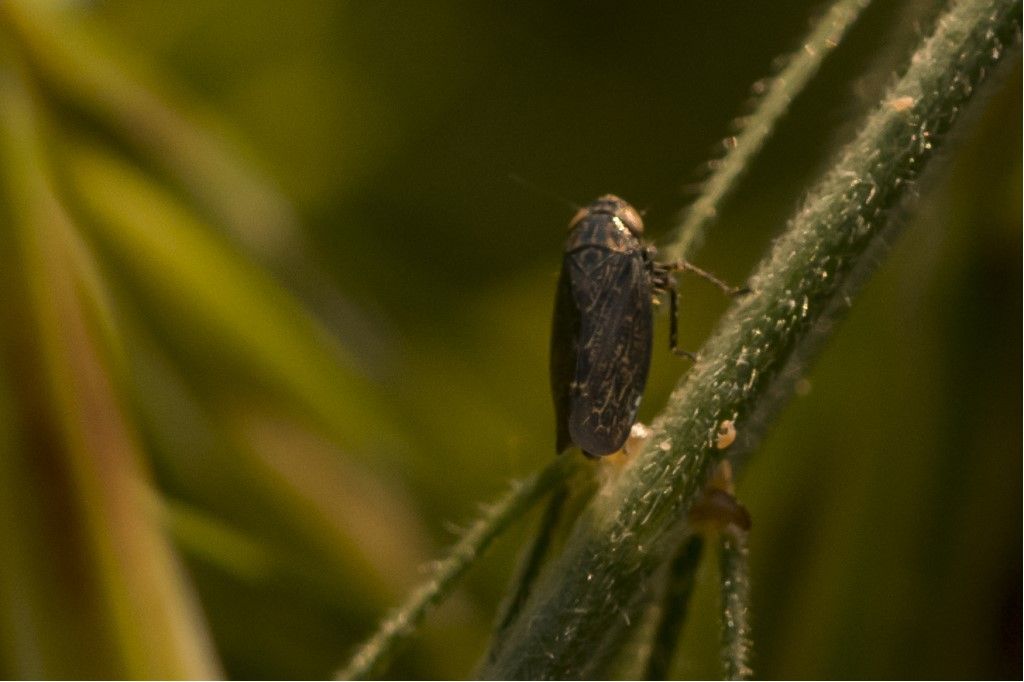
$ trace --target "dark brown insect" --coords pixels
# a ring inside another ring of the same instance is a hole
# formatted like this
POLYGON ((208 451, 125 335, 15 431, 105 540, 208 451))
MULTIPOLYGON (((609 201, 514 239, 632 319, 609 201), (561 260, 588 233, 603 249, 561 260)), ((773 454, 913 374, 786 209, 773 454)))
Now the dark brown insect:
POLYGON ((550 375, 556 415, 556 450, 560 453, 574 443, 590 458, 616 453, 625 443, 636 417, 649 371, 653 337, 653 297, 667 290, 670 296, 670 346, 675 353, 693 358, 692 354, 677 349, 677 294, 672 271, 689 270, 705 278, 731 295, 740 292, 685 261, 665 265, 655 262, 655 248, 642 242, 643 222, 639 213, 627 202, 614 195, 604 195, 576 213, 571 221, 557 290, 551 344, 550 375))
POLYGON ((557 291, 551 345, 551 382, 557 422, 556 450, 561 453, 574 442, 591 458, 611 454, 621 449, 635 419, 649 371, 653 337, 652 296, 670 286, 670 272, 654 263, 654 249, 642 243, 643 223, 639 213, 628 203, 613 195, 604 195, 580 211, 571 219, 557 291))

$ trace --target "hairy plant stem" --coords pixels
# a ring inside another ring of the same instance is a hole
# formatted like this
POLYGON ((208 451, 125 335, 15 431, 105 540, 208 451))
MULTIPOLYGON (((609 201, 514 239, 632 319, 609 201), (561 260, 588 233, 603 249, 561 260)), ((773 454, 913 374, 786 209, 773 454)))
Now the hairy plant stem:
POLYGON ((912 192, 915 180, 980 84, 1019 37, 1020 0, 960 0, 942 15, 933 34, 918 48, 907 71, 863 123, 858 134, 814 188, 750 281, 753 292, 731 309, 653 427, 654 433, 643 453, 583 511, 562 552, 540 579, 483 675, 499 679, 573 679, 597 676, 627 638, 630 625, 646 606, 649 579, 676 550, 687 534, 685 512, 703 485, 710 464, 723 456, 715 447, 715 432, 721 420, 733 420, 740 435, 728 452, 731 459, 745 454, 756 440, 743 435, 748 422, 776 409, 788 397, 794 361, 802 360, 826 335, 874 266, 881 247, 894 232, 893 210, 912 192))
POLYGON ((514 482, 509 491, 469 527, 444 559, 436 562, 427 581, 411 594, 408 600, 383 621, 375 633, 359 648, 351 659, 338 674, 339 679, 366 679, 378 671, 400 643, 413 633, 426 613, 447 595, 457 580, 501 532, 511 523, 523 515, 530 506, 558 485, 562 484, 573 470, 577 460, 568 456, 556 458, 548 467, 524 480, 514 482))
POLYGON ((524 555, 513 581, 511 590, 504 604, 499 609, 499 615, 494 632, 494 639, 500 640, 501 635, 512 621, 528 597, 533 584, 550 549, 568 494, 567 484, 563 482, 552 494, 541 519, 534 538, 524 555))
POLYGON ((719 561, 721 604, 721 658, 723 680, 752 680, 753 672, 750 666, 750 626, 749 621, 750 589, 747 532, 733 527, 722 531, 719 538, 719 561))
POLYGON ((731 191, 751 160, 762 147, 789 106, 818 70, 823 60, 840 42, 847 31, 869 4, 871 0, 837 0, 814 26, 801 44, 801 48, 787 59, 786 65, 778 74, 755 85, 754 92, 759 99, 756 109, 744 120, 741 132, 725 140, 726 155, 714 162, 714 171, 702 185, 699 197, 681 213, 673 242, 662 249, 662 257, 669 261, 684 258, 701 241, 703 229, 715 218, 720 204, 731 191))
POLYGON ((672 560, 667 578, 665 593, 661 603, 658 623, 645 671, 645 680, 668 680, 674 654, 687 616, 690 599, 696 580, 696 573, 702 553, 704 543, 702 535, 695 533, 685 542, 672 560))

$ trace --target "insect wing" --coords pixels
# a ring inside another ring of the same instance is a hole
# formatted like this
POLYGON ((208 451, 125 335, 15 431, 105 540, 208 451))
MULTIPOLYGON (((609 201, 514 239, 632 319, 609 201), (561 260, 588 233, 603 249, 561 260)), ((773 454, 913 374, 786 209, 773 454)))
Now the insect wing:
POLYGON ((579 311, 573 298, 571 279, 571 256, 566 255, 558 282, 552 332, 550 355, 550 373, 552 393, 554 398, 556 422, 556 452, 561 453, 573 443, 569 432, 569 418, 571 401, 570 386, 575 378, 579 344, 579 311))
POLYGON ((566 256, 563 271, 568 271, 569 286, 577 321, 575 370, 568 387, 567 426, 570 439, 589 455, 598 456, 614 453, 622 447, 634 422, 649 370, 652 342, 651 286, 647 265, 640 251, 624 252, 587 247, 566 256))

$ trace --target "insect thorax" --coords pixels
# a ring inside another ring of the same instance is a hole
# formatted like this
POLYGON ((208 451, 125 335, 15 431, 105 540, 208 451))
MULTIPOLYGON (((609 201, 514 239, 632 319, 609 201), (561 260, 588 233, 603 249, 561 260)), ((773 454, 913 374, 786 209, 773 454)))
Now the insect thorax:
POLYGON ((641 243, 629 230, 618 217, 601 213, 590 215, 574 226, 570 232, 565 248, 567 254, 586 247, 596 247, 622 253, 635 253, 641 249, 641 243))

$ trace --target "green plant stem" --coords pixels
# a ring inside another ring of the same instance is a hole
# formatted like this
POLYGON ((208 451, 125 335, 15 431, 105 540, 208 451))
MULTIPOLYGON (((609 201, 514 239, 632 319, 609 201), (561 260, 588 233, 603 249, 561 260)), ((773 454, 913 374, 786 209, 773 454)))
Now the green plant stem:
POLYGON ((552 494, 540 522, 534 538, 524 556, 513 582, 513 588, 505 605, 501 608, 494 634, 495 639, 500 639, 502 633, 514 619, 529 595, 531 588, 550 549, 568 494, 568 486, 564 480, 552 494))
POLYGON ((725 155, 714 163, 714 173, 702 184, 700 196, 682 212, 673 242, 662 250, 663 257, 670 261, 685 257, 701 241, 704 228, 715 218, 721 203, 734 187, 754 156, 762 147, 789 106, 818 70, 825 57, 836 47, 864 9, 870 4, 870 0, 837 0, 817 22, 801 44, 801 48, 789 57, 785 67, 775 76, 754 86, 759 97, 755 110, 745 119, 741 132, 725 141, 725 155), (763 86, 763 93, 757 92, 763 86))
POLYGON ((645 678, 649 680, 667 680, 673 658, 685 621, 703 548, 703 538, 698 534, 693 534, 685 543, 672 561, 667 578, 665 594, 662 600, 660 618, 653 641, 650 655, 647 662, 645 678))
POLYGON ((731 459, 744 455, 756 440, 744 432, 759 432, 758 420, 782 406, 806 356, 825 338, 873 267, 899 223, 890 219, 951 127, 991 70, 1019 39, 1019 0, 965 0, 955 3, 938 22, 935 34, 921 43, 907 71, 859 127, 859 132, 813 189, 750 282, 753 293, 732 307, 653 427, 653 435, 643 453, 582 512, 558 560, 544 573, 483 675, 499 679, 571 679, 597 676, 627 638, 629 627, 647 603, 647 582, 686 536, 685 512, 702 486, 710 464, 723 455, 714 446, 718 423, 731 418, 740 434, 728 452, 731 459))
POLYGON ((749 663, 751 643, 749 618, 750 604, 750 590, 747 531, 732 528, 721 531, 719 539, 719 555, 720 587, 722 610, 721 619, 721 656, 723 680, 752 680, 753 672, 749 663))
POLYGON ((522 481, 515 482, 510 489, 497 503, 485 510, 484 514, 464 533, 445 558, 435 563, 429 579, 413 592, 407 601, 383 621, 375 633, 359 647, 355 654, 338 674, 339 679, 365 679, 374 674, 401 642, 413 633, 426 613, 448 594, 456 581, 506 527, 521 516, 535 502, 569 477, 577 458, 559 457, 542 471, 522 481))

